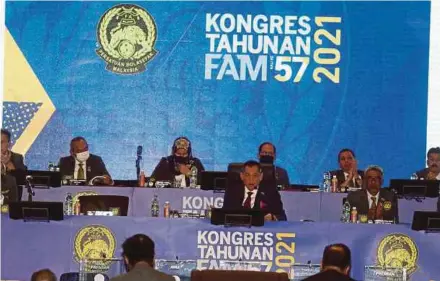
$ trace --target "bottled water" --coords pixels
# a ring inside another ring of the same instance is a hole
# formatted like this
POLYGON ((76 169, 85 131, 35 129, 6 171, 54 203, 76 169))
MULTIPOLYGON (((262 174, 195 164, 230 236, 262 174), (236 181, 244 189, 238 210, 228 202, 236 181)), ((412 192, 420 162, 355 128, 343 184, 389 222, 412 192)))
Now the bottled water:
POLYGON ((413 173, 411 176, 411 180, 418 180, 418 177, 416 173, 413 173))
POLYGON ((330 191, 331 183, 331 176, 329 172, 325 172, 323 175, 323 180, 321 188, 322 193, 323 192, 328 192, 330 191))
POLYGON ((159 212, 160 208, 159 204, 158 195, 154 195, 154 197, 151 204, 151 216, 154 217, 159 217, 159 212))
POLYGON ((64 207, 64 214, 67 215, 73 215, 73 198, 71 193, 67 193, 65 200, 64 207))
POLYGON ((196 166, 192 166, 191 168, 190 183, 190 188, 196 188, 197 184, 197 178, 198 170, 196 166))
POLYGON ((346 223, 350 223, 351 207, 349 203, 347 199, 343 205, 342 209, 341 222, 346 223))

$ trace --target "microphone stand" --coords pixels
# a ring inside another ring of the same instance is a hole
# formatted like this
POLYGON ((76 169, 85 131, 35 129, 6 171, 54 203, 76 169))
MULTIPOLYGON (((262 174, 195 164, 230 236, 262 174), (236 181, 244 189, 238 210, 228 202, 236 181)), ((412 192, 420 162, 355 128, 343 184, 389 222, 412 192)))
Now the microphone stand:
POLYGON ((142 157, 141 155, 137 155, 136 164, 136 169, 137 179, 139 179, 140 173, 140 162, 142 161, 142 157))
POLYGON ((28 194, 28 202, 32 202, 33 196, 35 196, 35 191, 34 193, 33 186, 34 188, 33 184, 32 184, 30 179, 26 179, 26 186, 28 194))

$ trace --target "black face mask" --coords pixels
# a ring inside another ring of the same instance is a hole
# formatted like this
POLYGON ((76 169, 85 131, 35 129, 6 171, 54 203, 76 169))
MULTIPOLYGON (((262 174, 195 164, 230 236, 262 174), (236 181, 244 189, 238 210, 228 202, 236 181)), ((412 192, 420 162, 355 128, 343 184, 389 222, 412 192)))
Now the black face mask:
POLYGON ((269 155, 262 155, 264 156, 260 156, 260 163, 267 164, 273 164, 274 162, 274 157, 269 155))
POLYGON ((176 163, 183 164, 188 164, 189 162, 189 157, 178 156, 174 156, 174 159, 176 163))

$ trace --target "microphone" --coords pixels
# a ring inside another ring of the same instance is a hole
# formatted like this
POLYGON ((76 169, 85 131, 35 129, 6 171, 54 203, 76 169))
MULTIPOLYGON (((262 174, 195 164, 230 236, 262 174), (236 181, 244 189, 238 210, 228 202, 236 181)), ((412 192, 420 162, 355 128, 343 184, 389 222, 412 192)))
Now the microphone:
POLYGON ((35 193, 33 189, 33 185, 32 180, 33 182, 33 177, 31 175, 27 175, 25 179, 26 179, 26 185, 28 193, 28 201, 31 202, 32 202, 32 196, 35 196, 35 193))
POLYGON ((143 148, 140 144, 137 148, 137 156, 139 157, 143 157, 141 156, 142 154, 143 148))

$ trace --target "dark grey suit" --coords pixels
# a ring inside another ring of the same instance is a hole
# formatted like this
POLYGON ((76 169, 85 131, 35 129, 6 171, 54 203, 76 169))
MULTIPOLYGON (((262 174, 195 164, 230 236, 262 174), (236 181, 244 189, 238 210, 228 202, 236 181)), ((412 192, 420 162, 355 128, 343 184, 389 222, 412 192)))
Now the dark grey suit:
MULTIPOLYGON (((378 203, 378 209, 380 204, 385 205, 391 203, 391 208, 383 208, 383 220, 395 220, 396 223, 398 223, 398 203, 397 196, 393 192, 383 188, 382 187, 379 194, 378 203)), ((369 209, 369 203, 367 194, 367 190, 357 190, 359 191, 350 192, 347 197, 347 199, 351 207, 356 207, 357 211, 358 211, 358 215, 368 215, 369 209)))
POLYGON ((286 170, 280 167, 276 166, 275 165, 276 171, 275 169, 275 174, 276 182, 277 186, 281 186, 279 185, 286 186, 290 186, 290 184, 288 174, 286 170))
MULTIPOLYGON (((85 168, 87 172, 86 171, 87 183, 92 179, 97 176, 101 176, 106 175, 110 176, 103 161, 101 157, 90 153, 90 157, 87 159, 85 168)), ((62 177, 67 176, 73 176, 75 168, 75 159, 72 155, 67 157, 62 157, 59 162, 60 172, 62 177)))
MULTIPOLYGON (((345 182, 346 178, 343 170, 339 169, 340 170, 334 170, 329 172, 332 178, 334 174, 335 175, 338 181, 338 186, 345 182)), ((360 187, 357 183, 352 181, 353 182, 349 182, 348 187, 360 187)), ((358 174, 362 179, 364 176, 364 171, 360 170, 358 170, 358 174)))
POLYGON ((172 276, 158 271, 148 265, 144 264, 138 264, 134 266, 134 268, 127 273, 110 279, 110 281, 173 281, 175 280, 172 276))

